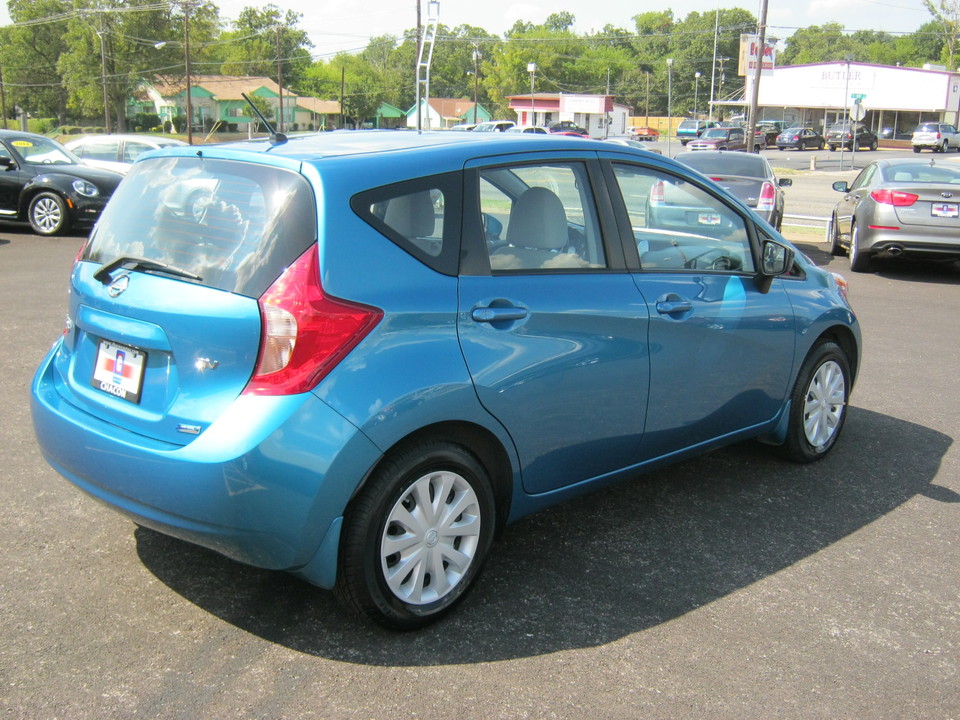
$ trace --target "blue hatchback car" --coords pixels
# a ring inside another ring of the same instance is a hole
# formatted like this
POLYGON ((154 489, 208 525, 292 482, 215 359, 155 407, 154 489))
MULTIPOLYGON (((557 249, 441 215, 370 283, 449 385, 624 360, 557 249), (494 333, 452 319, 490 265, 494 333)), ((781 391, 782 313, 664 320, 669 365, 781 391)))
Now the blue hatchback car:
POLYGON ((32 388, 35 431, 49 464, 77 486, 141 524, 259 567, 287 570, 336 593, 349 609, 392 629, 420 628, 450 611, 474 583, 503 524, 602 485, 733 442, 760 437, 800 463, 821 459, 838 440, 859 362, 861 338, 842 278, 818 268, 746 207, 695 171, 651 153, 580 138, 370 131, 295 137, 280 145, 263 142, 167 149, 140 158, 115 194, 71 272, 68 324, 36 373, 32 388))

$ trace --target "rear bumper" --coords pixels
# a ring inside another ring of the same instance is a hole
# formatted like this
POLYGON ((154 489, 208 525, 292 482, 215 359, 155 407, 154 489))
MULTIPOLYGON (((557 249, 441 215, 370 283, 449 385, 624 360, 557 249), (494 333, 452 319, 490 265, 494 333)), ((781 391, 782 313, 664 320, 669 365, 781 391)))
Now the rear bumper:
POLYGON ((900 230, 870 230, 867 236, 861 235, 860 251, 874 255, 896 257, 900 256, 917 258, 942 259, 960 258, 960 237, 947 231, 942 232, 942 238, 928 231, 917 230, 908 225, 902 225, 900 230))
POLYGON ((32 385, 32 410, 35 433, 46 460, 76 486, 142 525, 216 551, 241 562, 268 569, 296 570, 310 564, 308 579, 330 587, 335 577, 336 552, 321 553, 323 563, 314 559, 321 542, 336 547, 337 537, 323 540, 342 513, 354 490, 380 455, 376 447, 348 421, 311 393, 285 397, 241 396, 223 416, 188 445, 180 447, 141 436, 105 422, 66 402, 58 393, 50 353, 38 370, 32 385))

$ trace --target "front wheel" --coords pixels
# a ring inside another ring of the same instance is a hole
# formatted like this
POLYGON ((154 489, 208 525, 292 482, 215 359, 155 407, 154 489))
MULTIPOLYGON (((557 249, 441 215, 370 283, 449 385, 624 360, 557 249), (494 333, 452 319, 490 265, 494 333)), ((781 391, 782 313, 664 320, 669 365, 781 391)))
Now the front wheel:
POLYGON ((480 461, 464 447, 441 440, 427 440, 408 447, 386 459, 348 509, 341 536, 339 565, 335 591, 342 603, 353 612, 392 630, 414 630, 438 620, 461 601, 479 574, 492 542, 496 520, 495 500, 487 472, 480 461))
POLYGON ((68 209, 63 199, 54 192, 43 192, 36 195, 30 203, 28 211, 28 217, 31 227, 37 234, 49 236, 64 233, 69 224, 68 209))
POLYGON ((823 341, 813 348, 802 365, 791 397, 790 416, 786 440, 783 449, 788 458, 799 463, 809 463, 823 458, 832 449, 838 438, 845 420, 851 381, 849 358, 840 346, 830 341, 823 341))
POLYGON ((859 237, 860 233, 858 225, 854 223, 851 230, 849 254, 850 267, 851 271, 861 273, 870 271, 872 263, 870 255, 861 251, 859 244, 859 237))
POLYGON ((841 244, 840 235, 840 228, 836 217, 835 215, 831 217, 830 224, 830 252, 832 256, 838 257, 844 255, 845 251, 841 244))

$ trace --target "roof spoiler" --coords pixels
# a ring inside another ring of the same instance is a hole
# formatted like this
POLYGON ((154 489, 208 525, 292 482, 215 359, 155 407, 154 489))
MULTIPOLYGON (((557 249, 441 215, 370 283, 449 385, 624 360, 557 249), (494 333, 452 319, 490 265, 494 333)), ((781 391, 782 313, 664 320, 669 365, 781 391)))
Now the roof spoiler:
POLYGON ((285 144, 288 139, 283 133, 278 133, 245 93, 241 93, 241 97, 246 101, 252 110, 263 124, 270 132, 269 140, 271 145, 275 146, 285 144))

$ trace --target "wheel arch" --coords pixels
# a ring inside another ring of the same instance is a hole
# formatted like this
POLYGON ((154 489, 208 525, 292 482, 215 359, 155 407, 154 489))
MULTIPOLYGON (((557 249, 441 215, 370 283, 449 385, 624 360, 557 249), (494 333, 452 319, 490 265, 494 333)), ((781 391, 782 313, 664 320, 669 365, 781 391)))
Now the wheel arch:
POLYGON ((822 332, 811 345, 807 352, 822 342, 831 341, 838 345, 845 353, 850 367, 851 379, 851 386, 855 383, 859 368, 860 356, 857 339, 849 327, 842 325, 834 325, 822 332))
POLYGON ((399 439, 382 453, 379 459, 369 470, 354 492, 347 506, 346 512, 365 487, 369 479, 386 460, 410 446, 428 440, 448 441, 463 447, 473 454, 485 469, 490 480, 495 499, 497 523, 495 537, 501 533, 511 508, 514 488, 514 471, 510 456, 498 438, 487 429, 474 423, 463 421, 446 421, 425 426, 399 439))

